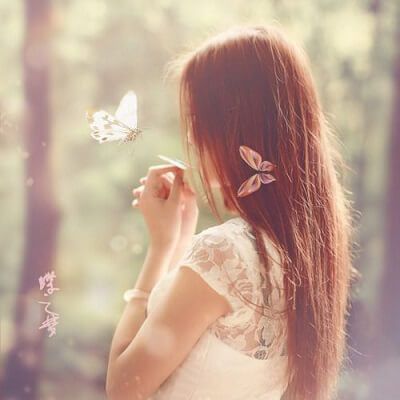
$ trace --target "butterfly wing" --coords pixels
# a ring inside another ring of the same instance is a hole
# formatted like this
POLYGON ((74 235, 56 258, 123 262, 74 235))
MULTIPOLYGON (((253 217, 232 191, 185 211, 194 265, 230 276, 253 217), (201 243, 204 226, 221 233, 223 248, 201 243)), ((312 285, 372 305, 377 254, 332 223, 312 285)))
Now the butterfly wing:
POLYGON ((264 173, 260 173, 260 179, 263 184, 267 184, 272 182, 276 180, 276 178, 270 174, 264 173))
POLYGON ((260 154, 254 150, 245 145, 241 145, 239 148, 240 154, 243 160, 251 167, 256 170, 259 170, 262 160, 262 158, 260 154))
POLYGON ((260 167, 260 171, 267 172, 272 172, 275 168, 275 164, 272 163, 272 162, 264 160, 264 161, 261 162, 260 167))
POLYGON ((125 139, 128 134, 130 130, 127 126, 122 123, 110 114, 103 110, 99 110, 101 111, 93 112, 87 111, 86 116, 90 126, 91 130, 91 135, 93 138, 101 143, 105 142, 125 139))
POLYGON ((119 105, 115 114, 115 118, 132 129, 137 129, 137 97, 135 93, 130 89, 124 96, 121 100, 119 105))
POLYGON ((238 197, 243 197, 248 195, 254 192, 259 189, 261 185, 261 181, 260 174, 257 173, 252 176, 242 183, 242 184, 239 188, 237 194, 238 197))

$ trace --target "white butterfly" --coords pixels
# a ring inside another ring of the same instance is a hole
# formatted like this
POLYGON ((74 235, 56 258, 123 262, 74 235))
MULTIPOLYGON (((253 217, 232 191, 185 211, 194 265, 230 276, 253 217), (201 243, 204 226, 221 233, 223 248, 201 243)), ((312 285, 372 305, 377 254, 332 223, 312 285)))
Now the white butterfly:
POLYGON ((135 93, 130 89, 122 98, 114 116, 103 110, 94 112, 88 111, 86 112, 86 116, 90 125, 91 131, 91 136, 100 143, 119 140, 122 143, 134 141, 142 131, 137 128, 137 98, 135 93))

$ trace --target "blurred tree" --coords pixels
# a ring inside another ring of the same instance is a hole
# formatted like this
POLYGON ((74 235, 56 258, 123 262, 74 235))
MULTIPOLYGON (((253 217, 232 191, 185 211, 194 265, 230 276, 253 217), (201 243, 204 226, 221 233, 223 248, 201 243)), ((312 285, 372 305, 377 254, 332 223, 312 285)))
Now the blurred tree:
POLYGON ((38 278, 54 268, 57 235, 60 215, 55 199, 52 185, 50 159, 50 134, 51 130, 50 111, 50 78, 51 50, 50 46, 51 24, 51 13, 50 0, 25 0, 25 39, 23 51, 23 61, 25 104, 25 142, 28 155, 25 166, 26 182, 26 216, 23 263, 19 280, 14 319, 15 340, 6 360, 4 373, 0 389, 7 398, 35 400, 39 398, 39 379, 42 365, 44 330, 39 330, 40 322, 44 320, 44 307, 38 303, 40 292, 38 285, 38 278))
POLYGON ((400 282, 400 161, 399 153, 400 149, 400 7, 398 3, 396 17, 394 42, 395 46, 393 68, 393 100, 391 126, 387 156, 387 174, 384 243, 384 262, 380 285, 379 297, 377 306, 375 338, 373 355, 374 367, 371 371, 371 389, 369 399, 374 400, 378 398, 393 399, 399 398, 400 388, 398 373, 400 366, 400 311, 399 304, 400 282))
MULTIPOLYGON (((382 45, 386 38, 384 27, 384 15, 381 0, 371 0, 368 10, 372 17, 373 22, 372 39, 372 45, 368 55, 369 59, 368 82, 369 80, 368 90, 359 90, 359 100, 363 107, 362 136, 359 149, 353 160, 354 168, 357 172, 353 185, 355 208, 364 223, 368 209, 369 193, 368 181, 369 179, 368 166, 371 150, 371 138, 376 132, 376 116, 381 98, 380 90, 374 90, 374 86, 380 84, 376 77, 380 75, 384 69, 385 56, 381 53, 385 50, 382 45)), ((349 354, 352 366, 357 369, 366 370, 370 367, 370 347, 372 339, 372 332, 367 328, 371 326, 374 315, 370 312, 367 301, 359 296, 361 288, 357 285, 365 278, 363 266, 368 264, 369 253, 367 250, 373 238, 370 231, 364 229, 359 232, 359 249, 361 249, 359 256, 356 260, 357 269, 361 272, 361 277, 353 291, 352 305, 348 325, 348 334, 349 354)), ((356 73, 352 76, 355 92, 362 83, 358 81, 356 73)))

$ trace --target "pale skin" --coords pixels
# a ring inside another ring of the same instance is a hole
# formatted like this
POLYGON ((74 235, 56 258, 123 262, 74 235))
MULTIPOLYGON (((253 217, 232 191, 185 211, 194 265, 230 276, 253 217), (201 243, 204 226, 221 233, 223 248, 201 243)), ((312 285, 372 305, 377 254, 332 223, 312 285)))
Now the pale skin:
MULTIPOLYGON (((163 302, 157 303, 146 318, 147 300, 133 298, 126 306, 116 328, 112 341, 109 356, 106 385, 107 398, 111 400, 144 400, 156 392, 159 387, 185 359, 199 338, 216 319, 230 312, 231 308, 227 301, 207 285, 195 272, 188 268, 180 268, 174 277, 163 302)), ((141 185, 133 190, 134 199, 132 203, 133 208, 138 209, 144 217, 149 235, 149 244, 144 263, 134 287, 150 292, 154 286, 168 270, 177 266, 195 231, 198 217, 198 210, 195 193, 183 179, 183 171, 177 167, 168 165, 157 165, 149 168, 147 176, 140 179, 141 185)))

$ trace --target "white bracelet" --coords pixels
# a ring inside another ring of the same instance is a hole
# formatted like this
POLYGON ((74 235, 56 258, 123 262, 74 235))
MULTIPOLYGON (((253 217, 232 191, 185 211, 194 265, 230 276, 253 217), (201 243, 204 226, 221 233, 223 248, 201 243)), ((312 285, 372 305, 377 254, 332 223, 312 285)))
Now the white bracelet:
POLYGON ((129 302, 132 298, 136 298, 143 299, 147 300, 150 294, 150 292, 135 288, 136 289, 129 289, 125 291, 123 295, 123 299, 127 302, 129 302))

